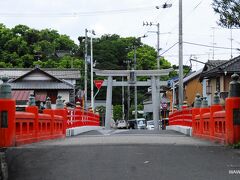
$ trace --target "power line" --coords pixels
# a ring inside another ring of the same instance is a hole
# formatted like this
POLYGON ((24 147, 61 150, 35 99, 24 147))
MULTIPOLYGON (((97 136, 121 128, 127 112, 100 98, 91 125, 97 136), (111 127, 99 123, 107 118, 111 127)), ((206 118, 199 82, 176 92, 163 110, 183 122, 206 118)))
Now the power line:
POLYGON ((152 6, 143 6, 145 7, 140 7, 124 9, 106 10, 93 11, 73 12, 61 12, 51 13, 31 12, 20 13, 14 12, 11 13, 7 12, 3 13, 5 12, 0 13, 0 16, 3 17, 29 17, 27 18, 36 17, 71 17, 88 16, 103 15, 116 14, 127 13, 131 13, 143 11, 149 11, 156 7, 152 6))
MULTIPOLYGON (((184 41, 183 43, 188 44, 199 46, 206 47, 210 48, 208 47, 212 48, 212 46, 210 45, 201 44, 197 43, 189 42, 184 41)), ((228 47, 214 46, 214 47, 214 48, 221 49, 232 49, 228 47)), ((240 49, 239 48, 231 48, 236 50, 239 51, 240 49)))
MULTIPOLYGON (((197 54, 193 53, 195 54, 185 54, 182 56, 186 56, 186 57, 191 55, 200 56, 208 56, 208 54, 206 53, 201 53, 197 54)), ((178 55, 176 54, 173 54, 169 55, 165 55, 165 57, 178 57, 178 55)), ((230 53, 228 53, 215 53, 215 55, 226 55, 230 53)), ((232 53, 236 55, 239 53, 232 53)))
POLYGON ((177 42, 174 44, 169 48, 159 55, 161 56, 170 50, 179 43, 177 42))

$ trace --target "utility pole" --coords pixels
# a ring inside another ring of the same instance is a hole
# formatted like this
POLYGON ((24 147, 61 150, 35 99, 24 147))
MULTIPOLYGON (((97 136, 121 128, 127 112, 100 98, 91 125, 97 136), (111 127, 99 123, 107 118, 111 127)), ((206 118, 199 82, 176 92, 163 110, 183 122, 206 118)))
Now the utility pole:
MULTIPOLYGON (((137 86, 135 83, 134 88, 134 97, 135 111, 135 119, 137 119, 137 114, 138 116, 137 112, 138 114, 137 101, 137 86)), ((134 45, 134 70, 137 70, 136 59, 136 45, 134 45)))
MULTIPOLYGON (((127 115, 127 120, 129 120, 130 116, 130 87, 128 83, 127 90, 127 96, 128 94, 127 99, 127 104, 128 108, 127 115)), ((127 60, 127 70, 130 70, 130 60, 127 60)))
POLYGON ((183 103, 183 36, 182 29, 183 31, 182 15, 182 0, 179 0, 179 107, 180 109, 183 103))
POLYGON ((88 41, 87 43, 88 39, 87 34, 88 30, 86 28, 85 31, 85 69, 84 84, 84 109, 88 108, 87 107, 87 71, 88 65, 87 66, 88 61, 87 63, 88 51, 87 53, 88 41))
MULTIPOLYGON (((124 97, 125 93, 124 90, 124 86, 122 86, 122 117, 123 121, 125 118, 125 114, 124 101, 125 101, 124 97)), ((122 82, 124 82, 124 76, 122 76, 122 82)))
MULTIPOLYGON (((146 22, 145 24, 143 21, 143 26, 146 25, 146 26, 150 25, 150 26, 154 25, 157 26, 157 31, 147 31, 150 32, 157 33, 157 69, 160 70, 160 24, 158 23, 155 24, 151 22, 150 23, 146 22)), ((159 79, 160 81, 160 76, 159 76, 157 77, 156 78, 156 82, 158 82, 154 84, 156 84, 156 97, 152 97, 152 101, 153 103, 153 98, 156 98, 157 100, 157 105, 156 103, 158 111, 154 112, 157 113, 157 117, 159 117, 158 120, 162 119, 160 117, 160 113, 158 112, 161 112, 160 106, 161 102, 160 88, 159 79)), ((155 127, 154 126, 154 130, 159 130, 159 126, 155 127)), ((159 122, 155 123, 153 124, 159 124, 157 123, 159 122)), ((154 79, 155 81, 155 78, 154 79)), ((153 89, 152 90, 153 92, 153 89)))
POLYGON ((231 60, 233 58, 232 47, 233 38, 232 35, 232 26, 230 29, 230 35, 231 49, 231 60))
MULTIPOLYGON (((130 114, 129 115, 130 105, 130 87, 128 83, 127 90, 127 118, 126 116, 127 120, 129 120, 130 114)), ((130 60, 128 59, 129 60, 125 60, 124 63, 127 63, 127 70, 130 70, 130 60)))
POLYGON ((92 36, 91 37, 91 41, 90 45, 91 51, 91 103, 92 111, 94 112, 95 107, 94 106, 94 96, 93 87, 94 89, 93 82, 93 49, 92 36))

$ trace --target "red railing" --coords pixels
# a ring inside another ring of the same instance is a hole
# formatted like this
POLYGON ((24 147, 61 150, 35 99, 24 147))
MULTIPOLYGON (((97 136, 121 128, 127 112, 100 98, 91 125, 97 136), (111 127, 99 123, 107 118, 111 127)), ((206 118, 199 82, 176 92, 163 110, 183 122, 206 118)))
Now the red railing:
POLYGON ((99 115, 92 112, 86 111, 81 110, 83 109, 68 109, 67 112, 68 112, 67 119, 67 128, 70 128, 82 126, 99 126, 100 124, 99 118, 100 119, 99 115))
POLYGON ((224 111, 218 111, 213 114, 214 128, 214 135, 215 139, 216 139, 220 142, 224 142, 226 138, 226 112, 224 111))
POLYGON ((38 113, 38 107, 34 106, 26 107, 25 112, 17 112, 15 108, 15 101, 11 99, 0 99, 0 147, 6 147, 18 145, 31 143, 50 139, 61 138, 65 137, 66 133, 66 129, 70 128, 74 128, 84 126, 99 126, 99 115, 92 113, 94 112, 84 111, 80 108, 72 109, 45 109, 42 113, 38 113))
POLYGON ((176 111, 172 113, 170 113, 169 118, 169 125, 177 125, 188 126, 192 126, 192 110, 188 108, 185 108, 179 111, 176 111))
POLYGON ((230 98, 226 98, 226 104, 225 108, 220 105, 213 105, 209 107, 185 109, 171 113, 169 117, 169 125, 176 125, 187 126, 192 127, 192 135, 203 138, 228 144, 236 143, 240 141, 240 97, 232 97, 230 98), (186 123, 190 116, 192 117, 192 123, 186 123))

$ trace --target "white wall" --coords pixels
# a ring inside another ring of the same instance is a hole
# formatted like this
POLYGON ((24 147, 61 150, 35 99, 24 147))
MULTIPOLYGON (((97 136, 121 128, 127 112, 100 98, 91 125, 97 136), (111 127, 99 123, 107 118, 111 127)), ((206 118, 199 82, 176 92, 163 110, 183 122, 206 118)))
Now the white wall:
POLYGON ((40 72, 35 72, 23 78, 24 81, 33 80, 52 80, 52 78, 40 72))

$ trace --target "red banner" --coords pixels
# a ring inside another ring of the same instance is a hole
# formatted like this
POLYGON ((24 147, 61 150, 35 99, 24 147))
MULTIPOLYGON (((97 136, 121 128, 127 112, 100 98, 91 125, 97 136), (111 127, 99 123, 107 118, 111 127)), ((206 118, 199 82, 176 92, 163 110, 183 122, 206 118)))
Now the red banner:
POLYGON ((102 86, 104 80, 94 80, 94 83, 98 90, 100 90, 100 89, 102 86))

